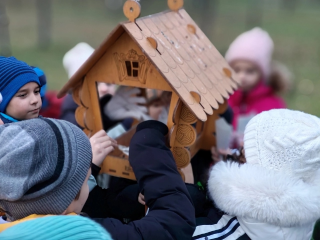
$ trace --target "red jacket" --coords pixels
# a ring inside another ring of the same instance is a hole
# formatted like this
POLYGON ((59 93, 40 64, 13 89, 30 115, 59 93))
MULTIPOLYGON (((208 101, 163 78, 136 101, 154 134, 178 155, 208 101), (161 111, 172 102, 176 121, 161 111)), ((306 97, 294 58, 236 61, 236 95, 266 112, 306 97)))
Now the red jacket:
POLYGON ((236 91, 229 99, 228 102, 232 109, 234 113, 233 124, 234 129, 236 129, 239 115, 247 115, 251 113, 256 114, 273 109, 286 108, 286 104, 281 98, 276 95, 271 87, 267 86, 261 81, 254 89, 247 93, 240 90, 236 91))

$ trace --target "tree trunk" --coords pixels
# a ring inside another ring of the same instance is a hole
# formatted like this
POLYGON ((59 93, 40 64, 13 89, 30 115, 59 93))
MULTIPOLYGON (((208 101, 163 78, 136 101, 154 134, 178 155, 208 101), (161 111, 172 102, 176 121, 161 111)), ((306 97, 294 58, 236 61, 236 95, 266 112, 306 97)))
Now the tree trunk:
POLYGON ((37 8, 38 26, 38 46, 43 49, 47 49, 50 46, 52 34, 52 1, 50 0, 37 0, 36 3, 37 8))
POLYGON ((261 1, 253 0, 249 0, 246 14, 246 29, 250 29, 257 26, 261 26, 262 24, 263 12, 262 7, 262 3, 261 1))
POLYGON ((297 0, 282 0, 282 5, 283 9, 289 11, 294 12, 296 8, 297 2, 297 0))
POLYGON ((0 55, 5 56, 10 56, 11 54, 10 38, 9 31, 9 21, 8 17, 6 13, 6 4, 5 6, 6 1, 4 0, 0 0, 0 55))
POLYGON ((200 13, 199 26, 202 30, 207 36, 210 36, 213 31, 214 27, 215 18, 218 12, 219 2, 219 0, 195 0, 194 4, 200 5, 200 13))

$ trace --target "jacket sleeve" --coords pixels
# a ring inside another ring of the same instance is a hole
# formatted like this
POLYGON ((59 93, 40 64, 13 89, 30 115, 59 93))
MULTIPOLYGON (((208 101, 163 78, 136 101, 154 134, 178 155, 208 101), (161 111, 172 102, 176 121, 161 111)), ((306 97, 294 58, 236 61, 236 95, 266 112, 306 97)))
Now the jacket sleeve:
POLYGON ((109 232, 115 240, 120 239, 122 240, 127 239, 133 240, 138 239, 150 240, 187 239, 191 239, 193 233, 195 229, 195 216, 193 204, 185 185, 176 167, 171 151, 165 145, 165 136, 168 131, 166 125, 156 121, 147 121, 138 125, 137 130, 131 141, 130 147, 129 158, 130 163, 135 173, 139 185, 140 191, 144 193, 146 204, 149 208, 148 214, 140 220, 132 222, 127 225, 123 225, 120 221, 113 219, 96 219, 96 221, 102 224, 109 232))
POLYGON ((75 114, 75 112, 78 106, 74 101, 72 97, 72 95, 68 94, 64 99, 61 108, 61 112, 60 119, 65 120, 74 124, 79 127, 80 127, 76 121, 75 114))

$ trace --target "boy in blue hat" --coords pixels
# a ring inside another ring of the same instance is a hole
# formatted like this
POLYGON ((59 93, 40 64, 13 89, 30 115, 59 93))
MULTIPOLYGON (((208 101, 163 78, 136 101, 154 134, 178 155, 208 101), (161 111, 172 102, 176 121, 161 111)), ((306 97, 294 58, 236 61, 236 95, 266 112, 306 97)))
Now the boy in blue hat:
POLYGON ((0 118, 3 123, 10 123, 39 117, 39 113, 42 105, 41 97, 40 93, 41 89, 41 84, 39 78, 34 69, 24 62, 20 61, 13 57, 0 57, 0 118))
MULTIPOLYGON (((30 67, 27 63, 18 60, 14 57, 0 57, 0 125, 8 123, 18 122, 24 120, 38 118, 42 106, 42 102, 44 98, 46 87, 46 78, 43 71, 36 67, 30 67)), ((93 163, 100 162, 100 155, 105 156, 111 152, 116 144, 115 140, 111 139, 103 130, 94 135, 91 139, 93 151, 93 163)), ((90 175, 89 183, 90 191, 96 186, 96 181, 94 177, 90 175)))

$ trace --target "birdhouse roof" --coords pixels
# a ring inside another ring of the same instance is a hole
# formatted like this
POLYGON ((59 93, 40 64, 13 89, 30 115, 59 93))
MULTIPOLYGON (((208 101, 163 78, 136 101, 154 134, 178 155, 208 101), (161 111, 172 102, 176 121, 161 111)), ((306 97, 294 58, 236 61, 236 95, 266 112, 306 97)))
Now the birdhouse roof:
POLYGON ((219 107, 219 103, 223 103, 234 91, 237 87, 238 83, 234 72, 223 57, 183 8, 177 12, 171 11, 164 12, 138 19, 134 22, 125 22, 120 24, 108 37, 82 66, 70 79, 66 85, 59 92, 58 97, 64 96, 67 92, 80 84, 83 78, 94 65, 104 54, 111 45, 126 31, 132 38, 172 87, 182 100, 200 120, 206 121, 208 114, 212 114, 213 110, 219 107))

